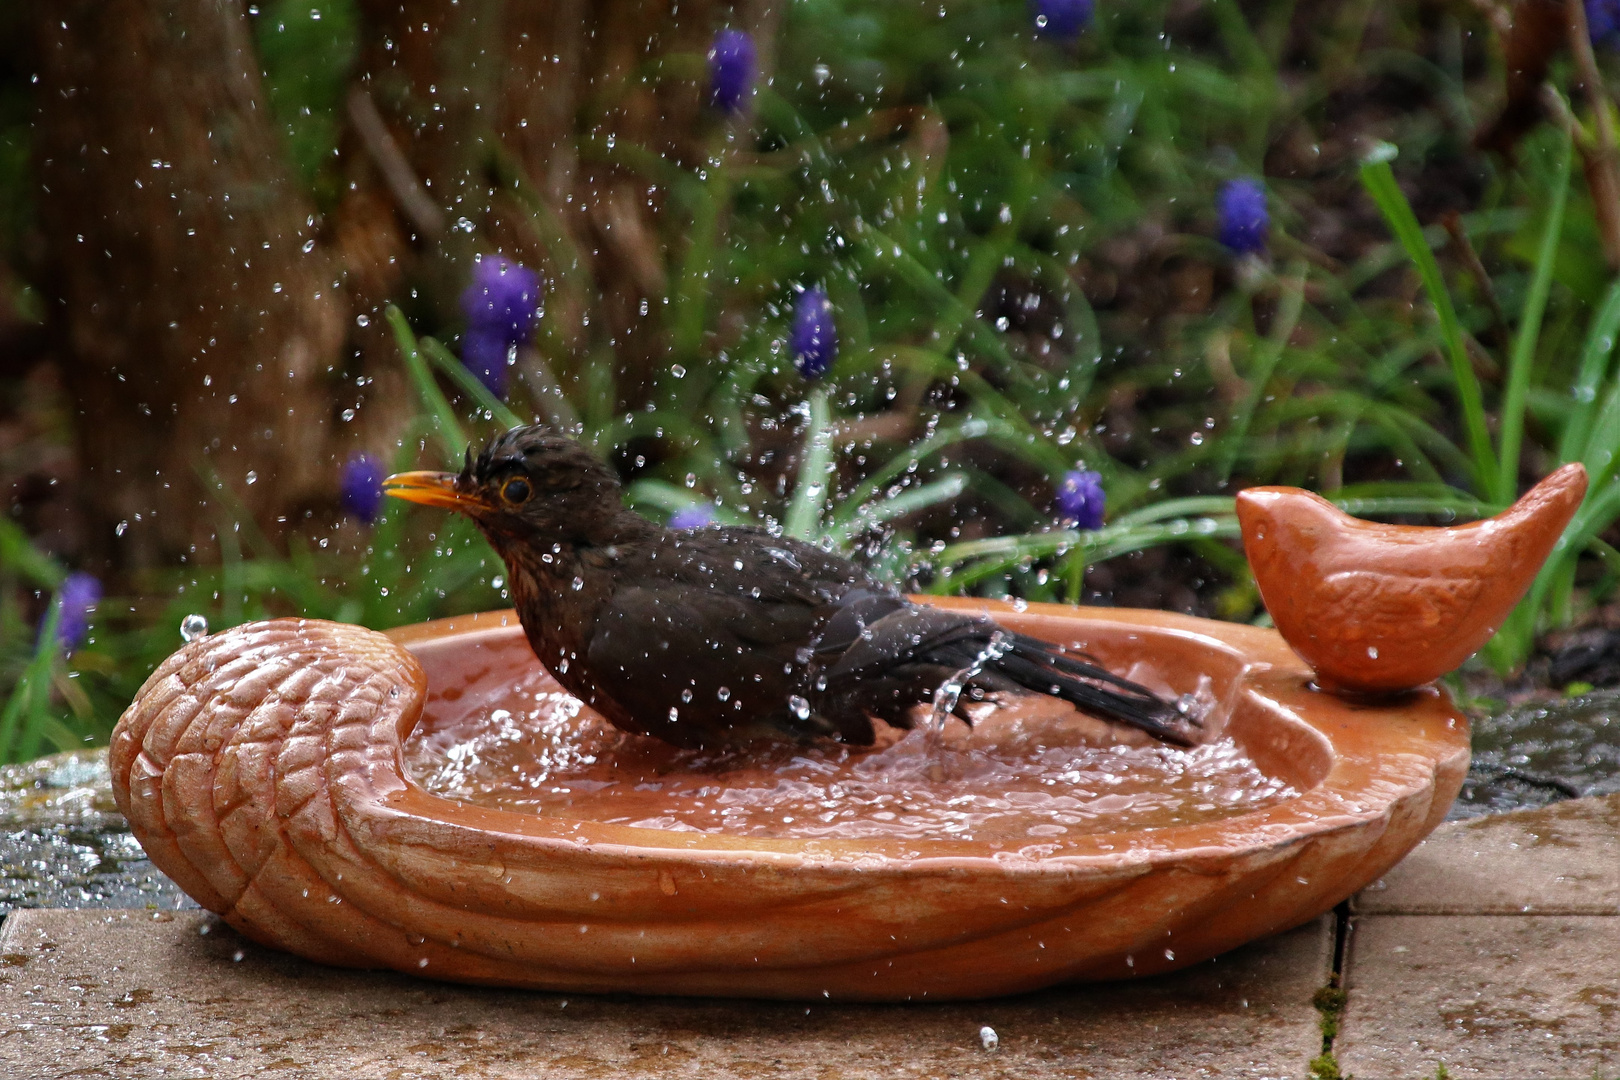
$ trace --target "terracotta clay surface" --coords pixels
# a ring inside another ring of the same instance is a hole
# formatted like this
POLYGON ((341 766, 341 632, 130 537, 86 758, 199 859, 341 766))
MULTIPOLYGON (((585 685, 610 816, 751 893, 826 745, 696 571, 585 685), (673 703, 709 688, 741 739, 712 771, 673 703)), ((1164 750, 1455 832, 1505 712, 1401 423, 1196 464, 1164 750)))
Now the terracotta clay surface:
POLYGON ((1455 669, 1490 638, 1526 591, 1584 497, 1588 481, 1584 467, 1576 462, 1558 469, 1497 517, 1456 527, 1417 527, 1355 520, 1318 495, 1296 488, 1260 487, 1239 492, 1236 501, 1246 555, 1267 609, 1285 640, 1314 668, 1322 685, 1366 694, 1396 691, 1423 685, 1455 669))
POLYGON ((1274 632, 1154 612, 955 602, 951 606, 988 610, 1010 628, 1082 648, 1115 669, 1147 656, 1180 693, 1207 677, 1230 709, 1221 726, 1266 773, 1283 777, 1303 794, 1260 810, 1195 825, 1049 838, 1023 849, 966 840, 790 839, 672 831, 487 809, 432 796, 404 776, 400 742, 421 717, 426 691, 521 638, 512 613, 489 613, 381 634, 345 625, 291 619, 252 624, 191 643, 159 667, 120 722, 111 745, 111 770, 118 803, 153 862, 247 937, 330 965, 380 967, 455 981, 567 990, 858 1000, 953 999, 1015 993, 1070 980, 1110 979, 1177 969, 1315 917, 1386 871, 1439 822, 1462 782, 1468 759, 1468 725, 1441 691, 1429 688, 1374 710, 1311 689, 1309 672, 1274 632))

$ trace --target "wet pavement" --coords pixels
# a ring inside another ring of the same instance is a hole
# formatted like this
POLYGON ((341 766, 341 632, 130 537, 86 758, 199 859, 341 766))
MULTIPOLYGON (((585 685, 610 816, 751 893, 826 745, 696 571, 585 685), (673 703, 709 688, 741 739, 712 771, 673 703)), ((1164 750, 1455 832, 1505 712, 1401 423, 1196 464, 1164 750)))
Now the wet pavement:
MULTIPOLYGON (((15 910, 0 931, 0 1076, 212 1077, 461 1076, 946 1077, 1309 1077, 1333 1067, 1360 1080, 1449 1077, 1494 1080, 1620 1077, 1620 792, 1445 824, 1397 867, 1336 914, 1182 972, 1126 984, 1065 988, 992 1002, 925 1006, 868 1006, 557 995, 448 986, 390 974, 335 971, 256 947, 193 906, 132 845, 111 802, 98 753, 86 752, 0 770, 0 814, 7 828, 0 850, 0 902, 15 910), (1324 1040, 1321 1023, 1335 1011, 1334 985, 1345 991, 1334 1037, 1324 1040)), ((1575 767, 1581 790, 1614 789, 1614 757, 1606 745, 1577 754, 1570 744, 1578 722, 1555 710, 1505 717, 1496 732, 1481 724, 1482 758, 1512 768, 1575 767)), ((1485 791, 1481 805, 1510 796, 1485 791)))
POLYGON ((190 907, 197 906, 148 861, 113 802, 104 748, 55 755, 27 763, 0 767, 0 917, 19 907, 99 908, 190 907))
POLYGON ((1583 695, 1529 704, 1474 722, 1472 736, 1473 757, 1469 777, 1450 815, 1451 821, 1543 805, 1565 798, 1620 793, 1620 689, 1605 689, 1583 695))
POLYGON ((986 1002, 917 1006, 883 1006, 550 994, 460 987, 385 973, 334 971, 258 948, 199 912, 24 911, 11 916, 0 940, 0 1075, 22 1077, 324 1077, 677 1078, 1009 1077, 1296 1078, 1320 1041, 1311 996, 1330 970, 1332 930, 1327 918, 1168 977, 1128 984, 1070 988, 986 1002))
POLYGON ((1499 1080, 1620 1077, 1620 859, 1620 793, 1444 825, 1385 877, 1352 899, 1343 979, 1348 999, 1334 1051, 1342 1071, 1359 1079, 1444 1076, 1499 1080))

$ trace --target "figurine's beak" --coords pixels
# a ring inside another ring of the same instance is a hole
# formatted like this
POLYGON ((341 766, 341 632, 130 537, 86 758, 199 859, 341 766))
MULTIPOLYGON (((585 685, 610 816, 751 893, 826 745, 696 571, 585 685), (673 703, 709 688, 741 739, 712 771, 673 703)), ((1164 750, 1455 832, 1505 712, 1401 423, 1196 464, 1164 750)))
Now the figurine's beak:
POLYGON ((442 507, 465 513, 471 513, 485 508, 481 499, 458 491, 455 485, 457 474, 444 472, 414 471, 388 476, 383 484, 384 493, 389 496, 424 505, 442 507))

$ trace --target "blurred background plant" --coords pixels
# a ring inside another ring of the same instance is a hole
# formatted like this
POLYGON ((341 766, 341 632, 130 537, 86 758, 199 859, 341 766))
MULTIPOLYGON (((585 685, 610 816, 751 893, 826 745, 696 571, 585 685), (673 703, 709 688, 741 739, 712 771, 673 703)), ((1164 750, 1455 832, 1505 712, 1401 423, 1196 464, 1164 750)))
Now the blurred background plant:
POLYGON ((388 625, 504 603, 500 564, 463 520, 382 503, 379 478, 393 469, 447 464, 499 427, 536 418, 577 432, 620 468, 634 506, 675 526, 755 522, 851 552, 909 589, 1156 607, 1249 621, 1265 617, 1237 544, 1230 493, 1253 482, 1309 485, 1356 514, 1440 523, 1493 512, 1563 460, 1585 461, 1594 489, 1533 592, 1483 658, 1499 678, 1535 668, 1552 632, 1592 627, 1620 655, 1620 617, 1610 605, 1620 570, 1620 376, 1611 357, 1620 323, 1620 182, 1616 182, 1613 29, 1580 1, 1259 3, 1246 0, 893 0, 689 0, 678 7, 618 0, 394 6, 347 0, 98 5, 27 0, 0 13, 0 477, 0 760, 100 740, 192 612, 219 627, 279 613, 388 625))

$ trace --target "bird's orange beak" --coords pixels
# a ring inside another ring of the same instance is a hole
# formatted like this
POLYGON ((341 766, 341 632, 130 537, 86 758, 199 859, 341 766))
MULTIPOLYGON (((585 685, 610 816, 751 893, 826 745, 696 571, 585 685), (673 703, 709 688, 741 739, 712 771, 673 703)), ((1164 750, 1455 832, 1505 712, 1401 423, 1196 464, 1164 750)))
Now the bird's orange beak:
POLYGON ((385 495, 424 505, 442 507, 468 514, 485 507, 482 500, 458 491, 454 485, 458 474, 445 472, 413 471, 388 476, 382 485, 385 495))

